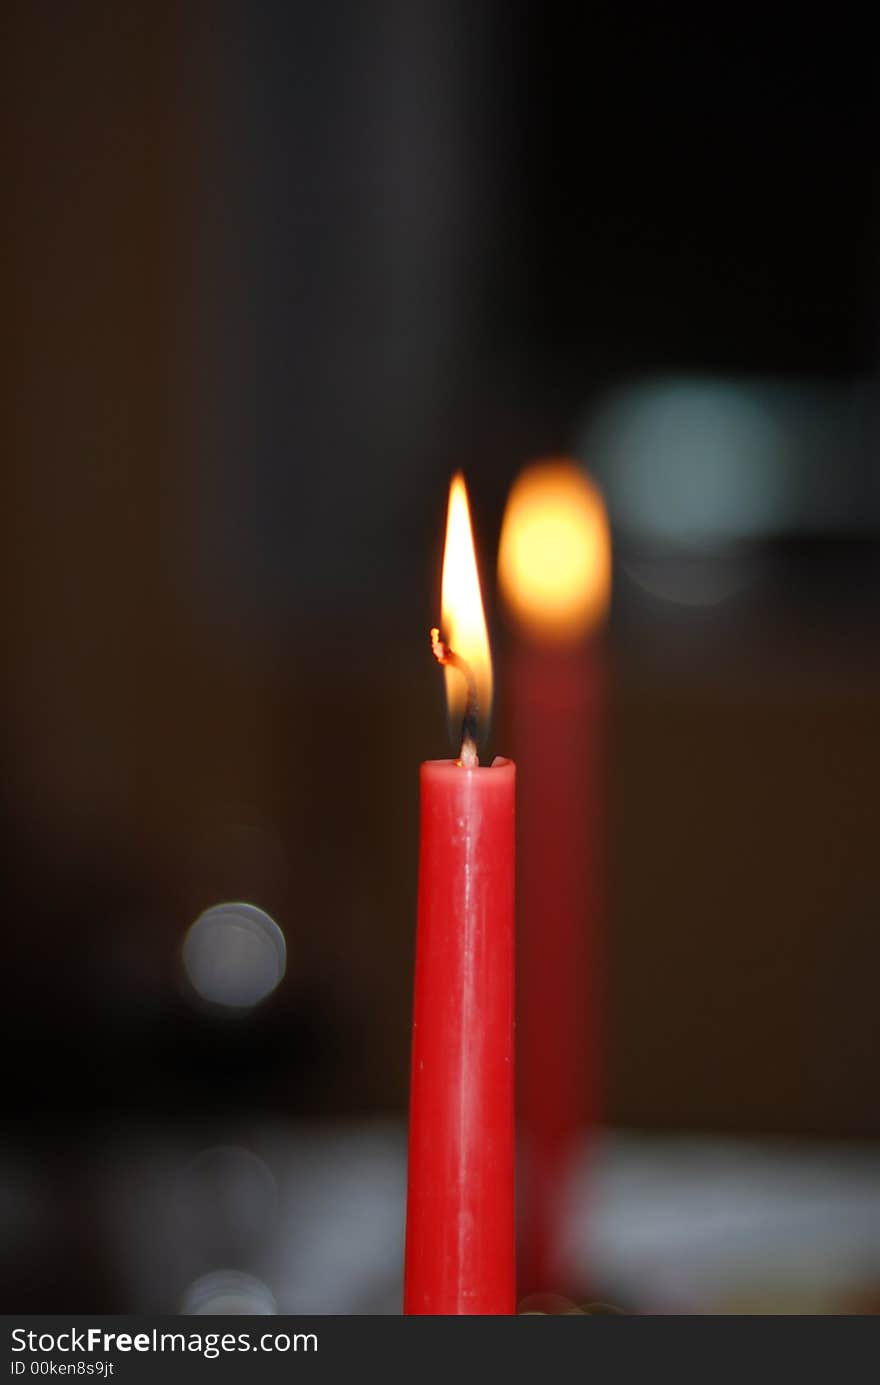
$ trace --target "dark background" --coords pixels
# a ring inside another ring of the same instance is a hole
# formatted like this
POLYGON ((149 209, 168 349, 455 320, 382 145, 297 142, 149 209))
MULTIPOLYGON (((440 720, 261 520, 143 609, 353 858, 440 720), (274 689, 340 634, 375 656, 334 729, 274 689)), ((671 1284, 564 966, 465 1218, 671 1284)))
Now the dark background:
POLYGON ((49 1232, 16 1252, 1 1281, 6 1309, 123 1311, 127 1305, 92 1224, 104 1189, 95 1138, 268 1114, 292 1122, 405 1111, 420 759, 447 753, 441 685, 425 637, 436 616, 446 484, 459 466, 468 478, 499 673, 493 749, 503 750, 505 632, 496 607, 492 567, 506 491, 523 462, 565 450, 593 465, 585 439, 607 400, 648 378, 787 385, 797 411, 830 399, 789 511, 719 547, 660 548, 611 514, 620 558, 608 636, 612 669, 606 1112, 615 1126, 877 1137, 878 749, 877 213, 876 98, 866 39, 844 17, 516 3, 109 5, 12 4, 2 43, 7 134, 3 556, 5 917, 0 992, 4 1026, 4 1158, 43 1191, 49 1232), (289 948, 285 983, 249 1017, 230 1020, 193 1006, 180 979, 180 941, 200 910, 223 899, 252 900, 279 921, 289 948), (749 575, 717 603, 668 602, 633 578, 643 560, 674 575, 734 563, 749 575))

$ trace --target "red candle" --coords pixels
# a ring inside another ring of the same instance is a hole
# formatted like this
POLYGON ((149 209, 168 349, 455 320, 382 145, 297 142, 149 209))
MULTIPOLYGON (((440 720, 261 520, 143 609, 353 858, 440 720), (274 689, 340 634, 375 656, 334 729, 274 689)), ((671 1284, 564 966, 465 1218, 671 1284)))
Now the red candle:
POLYGON ((517 891, 520 980, 517 1021, 519 1105, 525 1157, 520 1183, 520 1295, 549 1291, 575 1293, 584 1288, 566 1257, 565 1215, 583 1132, 597 1122, 599 1103, 599 983, 601 925, 604 903, 602 780, 605 688, 604 658, 598 637, 610 592, 610 541, 604 505, 596 488, 573 463, 553 462, 530 467, 518 479, 507 503, 499 555, 499 580, 517 632, 511 668, 511 719, 522 790, 517 891))
POLYGON ((408 1314, 512 1314, 515 1310, 513 1063, 514 868, 514 764, 499 758, 488 769, 478 765, 476 749, 480 719, 489 712, 491 667, 464 482, 456 476, 451 489, 444 560, 442 612, 445 642, 433 631, 434 654, 446 667, 449 710, 463 721, 459 759, 427 762, 421 766, 421 830, 411 1089, 404 1310, 408 1314))

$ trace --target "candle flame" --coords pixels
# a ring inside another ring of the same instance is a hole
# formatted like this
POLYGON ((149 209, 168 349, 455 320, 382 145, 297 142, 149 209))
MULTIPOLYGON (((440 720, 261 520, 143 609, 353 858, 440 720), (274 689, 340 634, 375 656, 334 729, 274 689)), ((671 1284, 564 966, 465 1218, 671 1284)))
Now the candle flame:
POLYGON ((516 621, 532 636, 549 643, 564 644, 575 642, 600 625, 605 616, 610 598, 611 574, 611 540, 605 505, 599 488, 573 462, 563 460, 538 463, 521 472, 510 493, 503 522, 498 562, 499 582, 507 605, 516 621))
MULTIPOLYGON (((490 713, 492 694, 492 669, 487 630, 477 568, 467 492, 461 473, 454 476, 450 486, 442 576, 441 601, 442 628, 445 646, 468 666, 476 695, 476 710, 479 723, 484 729, 490 713)), ((468 698, 468 679, 454 664, 446 662, 444 669, 448 710, 452 721, 456 726, 464 719, 468 698)))

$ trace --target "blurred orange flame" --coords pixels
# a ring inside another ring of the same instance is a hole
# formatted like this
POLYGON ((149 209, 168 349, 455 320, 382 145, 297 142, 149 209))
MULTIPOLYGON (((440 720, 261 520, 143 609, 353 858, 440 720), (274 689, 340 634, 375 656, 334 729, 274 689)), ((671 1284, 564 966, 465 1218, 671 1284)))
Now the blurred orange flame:
POLYGON ((599 489, 573 461, 561 460, 536 463, 522 472, 511 489, 503 521, 498 564, 499 581, 504 599, 515 620, 528 634, 545 642, 572 643, 600 625, 608 609, 611 583, 611 540, 605 505, 599 489))

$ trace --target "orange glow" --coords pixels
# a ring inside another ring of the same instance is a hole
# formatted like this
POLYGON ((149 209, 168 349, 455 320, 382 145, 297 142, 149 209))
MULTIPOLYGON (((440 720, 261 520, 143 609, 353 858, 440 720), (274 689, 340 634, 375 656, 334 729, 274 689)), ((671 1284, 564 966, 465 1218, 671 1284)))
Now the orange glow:
MULTIPOLYGON (((460 473, 453 478, 450 488, 443 564, 441 598, 442 630, 446 645, 469 666, 476 684, 478 720, 484 727, 491 710, 492 690, 492 669, 487 630, 479 582, 467 494, 463 478, 460 473)), ((444 669, 448 709, 453 722, 461 721, 466 711, 467 681, 460 670, 447 664, 444 669)))
POLYGON ((606 510, 600 491, 575 463, 563 460, 534 464, 521 473, 510 492, 503 522, 498 563, 499 580, 504 599, 514 617, 530 636, 549 642, 570 644, 600 625, 608 608, 611 582, 611 542, 606 510))

